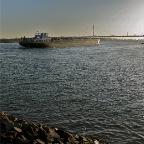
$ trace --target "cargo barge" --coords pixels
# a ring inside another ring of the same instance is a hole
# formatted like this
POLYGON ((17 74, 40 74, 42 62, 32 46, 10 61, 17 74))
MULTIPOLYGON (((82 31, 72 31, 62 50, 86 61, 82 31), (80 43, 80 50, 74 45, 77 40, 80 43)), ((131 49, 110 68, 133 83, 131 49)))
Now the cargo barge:
POLYGON ((32 48, 46 48, 44 47, 53 48, 58 48, 67 47, 84 46, 92 46, 96 45, 100 43, 100 39, 98 38, 93 37, 95 36, 87 37, 88 36, 82 37, 50 37, 49 38, 48 33, 36 33, 34 37, 30 38, 26 38, 26 37, 21 38, 20 42, 18 43, 22 46, 32 48))

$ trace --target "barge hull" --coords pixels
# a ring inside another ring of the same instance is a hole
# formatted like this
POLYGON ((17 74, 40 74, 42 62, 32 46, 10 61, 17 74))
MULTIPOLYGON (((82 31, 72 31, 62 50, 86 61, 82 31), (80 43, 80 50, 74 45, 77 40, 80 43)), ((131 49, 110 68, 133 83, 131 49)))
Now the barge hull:
POLYGON ((52 42, 27 42, 29 41, 25 42, 20 42, 19 44, 25 47, 34 48, 47 48, 45 47, 52 48, 56 48, 69 47, 84 46, 93 46, 99 44, 100 39, 96 38, 92 38, 88 39, 84 39, 68 40, 56 40, 52 42))

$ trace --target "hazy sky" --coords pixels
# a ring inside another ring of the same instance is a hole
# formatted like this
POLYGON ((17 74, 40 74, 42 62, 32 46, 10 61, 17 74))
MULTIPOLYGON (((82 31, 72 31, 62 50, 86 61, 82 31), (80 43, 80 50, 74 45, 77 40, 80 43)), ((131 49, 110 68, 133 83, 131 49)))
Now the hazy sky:
POLYGON ((26 36, 33 36, 36 31, 48 32, 50 36, 65 36, 92 35, 92 25, 95 24, 95 35, 126 35, 127 31, 130 34, 144 34, 144 0, 0 0, 0 17, 1 15, 0 24, 0 37, 5 38, 12 38, 26 36))

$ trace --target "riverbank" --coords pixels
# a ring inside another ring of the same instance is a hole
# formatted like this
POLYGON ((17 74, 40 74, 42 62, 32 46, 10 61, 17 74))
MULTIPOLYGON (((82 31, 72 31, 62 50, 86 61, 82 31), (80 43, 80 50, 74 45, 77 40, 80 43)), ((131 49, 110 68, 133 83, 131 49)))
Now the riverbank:
POLYGON ((0 43, 18 43, 20 40, 20 38, 15 38, 11 39, 0 39, 0 43))
POLYGON ((1 144, 5 144, 9 143, 10 144, 55 144, 53 143, 68 144, 104 144, 104 143, 95 139, 90 138, 82 136, 63 130, 56 128, 51 128, 40 123, 34 123, 27 120, 21 119, 11 115, 9 115, 2 111, 0 111, 0 115, 1 131, 1 144))

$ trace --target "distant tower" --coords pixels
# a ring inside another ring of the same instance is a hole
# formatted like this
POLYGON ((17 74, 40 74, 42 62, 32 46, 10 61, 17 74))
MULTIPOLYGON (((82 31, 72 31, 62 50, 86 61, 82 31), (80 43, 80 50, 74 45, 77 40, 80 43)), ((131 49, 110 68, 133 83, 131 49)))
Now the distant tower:
POLYGON ((127 31, 127 35, 128 37, 128 33, 127 31))
POLYGON ((93 38, 94 36, 94 23, 93 25, 93 38))

